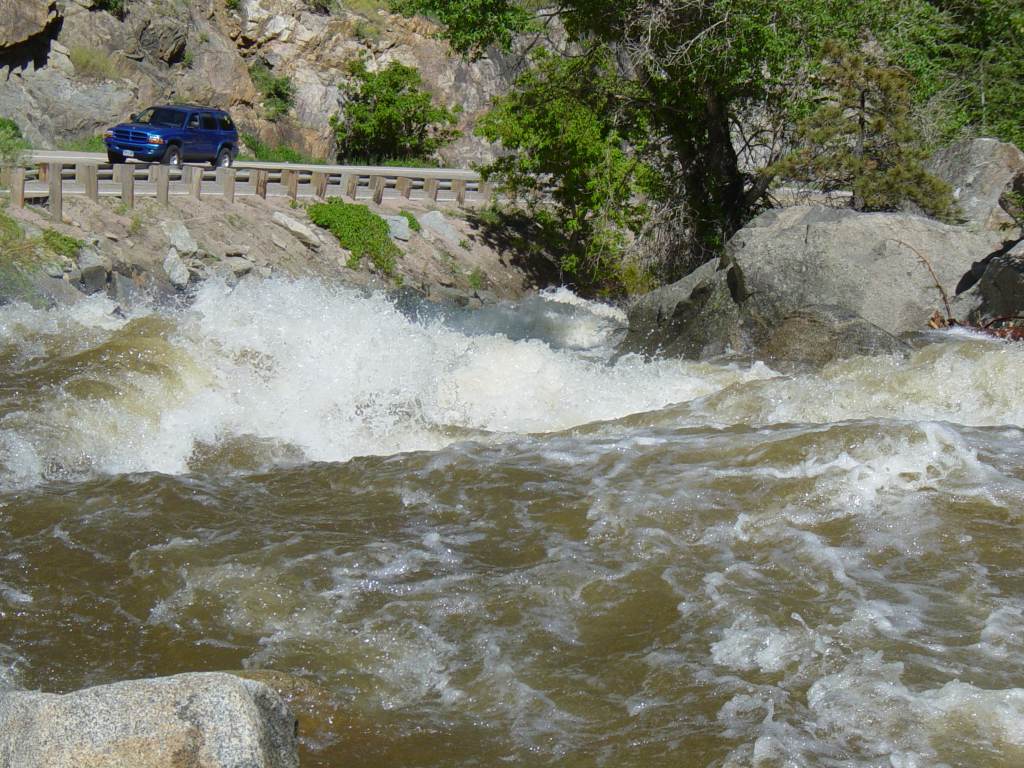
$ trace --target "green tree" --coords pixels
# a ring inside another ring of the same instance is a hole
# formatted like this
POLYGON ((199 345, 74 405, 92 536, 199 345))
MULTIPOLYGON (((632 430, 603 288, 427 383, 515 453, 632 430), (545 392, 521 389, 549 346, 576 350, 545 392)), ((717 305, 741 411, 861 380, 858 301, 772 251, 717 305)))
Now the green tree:
POLYGON ((362 60, 350 64, 350 76, 345 88, 347 99, 341 114, 332 117, 330 123, 336 135, 338 158, 379 161, 386 158, 399 159, 414 159, 427 157, 458 135, 452 127, 456 121, 456 114, 445 107, 434 104, 431 95, 423 89, 421 76, 415 68, 394 61, 378 72, 370 72, 362 60))
POLYGON ((560 268, 584 290, 624 291, 636 276, 636 266, 622 259, 628 233, 638 230, 650 215, 647 206, 659 178, 642 159, 647 132, 642 120, 631 124, 613 117, 620 84, 606 50, 585 59, 564 59, 541 51, 533 67, 520 77, 516 91, 496 101, 493 109, 478 123, 477 132, 491 141, 499 141, 505 149, 512 150, 481 170, 485 178, 498 178, 507 193, 525 204, 533 220, 541 226, 548 245, 561 254, 560 268), (549 189, 550 178, 558 179, 558 184, 549 189))
POLYGON ((896 210, 908 202, 914 203, 931 216, 950 218, 954 207, 950 186, 927 172, 924 167, 925 153, 911 124, 911 78, 906 71, 887 62, 877 46, 866 43, 857 47, 836 41, 828 41, 823 48, 823 67, 816 79, 818 105, 798 125, 795 138, 797 148, 780 161, 766 169, 766 175, 777 175, 826 192, 851 191, 851 206, 858 210, 896 210))
MULTIPOLYGON (((650 133, 646 160, 664 179, 663 189, 684 203, 690 244, 702 258, 712 254, 759 209, 772 180, 750 161, 765 164, 777 160, 784 143, 778 141, 824 40, 833 37, 853 40, 864 28, 876 30, 881 39, 898 38, 909 52, 928 42, 918 30, 939 12, 922 0, 786 0, 642 0, 630 4, 614 0, 564 0, 557 9, 571 42, 571 58, 605 48, 613 54, 620 84, 610 119, 635 123, 640 114, 650 133), (762 136, 775 136, 755 153, 744 153, 748 143, 734 144, 739 129, 754 114, 771 122, 751 142, 757 144, 762 136)), ((507 44, 513 34, 529 30, 540 22, 514 0, 398 0, 392 5, 407 13, 426 13, 444 24, 453 46, 470 56, 479 54, 490 44, 507 44)))

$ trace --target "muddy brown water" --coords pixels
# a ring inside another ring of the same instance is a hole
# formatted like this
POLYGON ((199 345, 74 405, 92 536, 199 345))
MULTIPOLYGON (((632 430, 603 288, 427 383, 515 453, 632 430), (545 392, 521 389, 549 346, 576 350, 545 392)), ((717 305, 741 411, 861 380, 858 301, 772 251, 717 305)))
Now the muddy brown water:
POLYGON ((313 283, 270 282, 205 287, 191 308, 137 308, 121 319, 102 298, 63 311, 0 306, 0 683, 60 692, 117 680, 198 670, 275 670, 303 680, 303 766, 1018 766, 1024 764, 1024 446, 1024 349, 962 334, 927 336, 909 358, 855 359, 813 372, 783 375, 758 362, 607 361, 622 316, 562 293, 473 315, 408 317, 386 300, 313 283))

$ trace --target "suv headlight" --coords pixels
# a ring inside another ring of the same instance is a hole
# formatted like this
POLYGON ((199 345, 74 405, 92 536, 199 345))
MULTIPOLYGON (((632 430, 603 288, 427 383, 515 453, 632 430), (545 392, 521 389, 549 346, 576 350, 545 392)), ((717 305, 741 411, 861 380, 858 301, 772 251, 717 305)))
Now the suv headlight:
POLYGON ((108 129, 104 132, 103 137, 104 139, 113 138, 113 131, 108 129))
POLYGON ((163 137, 157 136, 149 136, 147 140, 149 144, 154 144, 161 145, 166 143, 166 141, 163 137))

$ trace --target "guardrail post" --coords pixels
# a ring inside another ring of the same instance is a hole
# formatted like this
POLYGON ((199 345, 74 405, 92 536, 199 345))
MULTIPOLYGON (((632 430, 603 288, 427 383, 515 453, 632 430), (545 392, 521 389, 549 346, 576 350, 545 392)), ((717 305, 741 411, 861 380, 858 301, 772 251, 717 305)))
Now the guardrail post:
POLYGON ((293 201, 297 201, 298 193, 298 174, 296 170, 292 169, 283 169, 281 173, 281 184, 285 187, 287 196, 293 201))
POLYGON ((203 169, 193 166, 185 166, 185 174, 186 186, 191 196, 197 200, 201 200, 203 169))
POLYGON ((49 163, 41 163, 38 165, 37 180, 41 183, 47 183, 49 179, 49 163))
POLYGON ((456 179, 452 181, 452 190, 458 205, 461 207, 465 206, 467 186, 466 180, 462 179, 456 179))
POLYGON ((265 200, 267 196, 267 191, 269 176, 267 169, 256 169, 254 173, 254 180, 255 192, 257 196, 265 200))
POLYGON ((156 194, 157 202, 162 205, 167 205, 169 201, 170 169, 168 165, 153 165, 150 170, 154 177, 154 181, 156 186, 156 194))
POLYGON ((82 184, 85 194, 89 199, 94 201, 98 200, 98 182, 97 165, 86 163, 78 163, 75 167, 76 182, 82 184))
POLYGON ((19 167, 10 169, 9 175, 9 184, 12 203, 17 208, 24 208, 25 204, 25 191, 26 169, 19 167))
POLYGON ((312 176, 312 184, 314 196, 319 199, 325 199, 328 183, 328 177, 326 173, 322 172, 314 172, 312 176))
POLYGON ((222 192, 223 200, 229 203, 233 203, 235 199, 236 173, 236 169, 228 167, 219 167, 217 171, 218 182, 222 192))
POLYGON ((50 217, 55 222, 62 222, 62 188, 61 163, 49 163, 47 171, 49 182, 49 195, 50 217))
POLYGON ((410 199, 412 184, 412 180, 407 177, 399 177, 396 181, 396 189, 402 198, 410 199))
POLYGON ((426 178, 424 184, 424 191, 425 199, 431 201, 437 201, 439 183, 437 178, 426 178))
POLYGON ((157 181, 157 170, 160 166, 160 164, 150 164, 148 168, 148 181, 152 183, 157 181))
POLYGON ((134 208, 135 180, 135 175, 134 168, 126 164, 122 168, 120 181, 121 183, 121 199, 123 204, 129 209, 134 208))
POLYGON ((359 180, 357 175, 353 174, 345 174, 342 179, 342 184, 344 195, 354 201, 356 198, 359 180))
POLYGON ((382 203, 385 186, 385 178, 382 176, 373 176, 370 183, 372 194, 373 203, 380 205, 382 203))

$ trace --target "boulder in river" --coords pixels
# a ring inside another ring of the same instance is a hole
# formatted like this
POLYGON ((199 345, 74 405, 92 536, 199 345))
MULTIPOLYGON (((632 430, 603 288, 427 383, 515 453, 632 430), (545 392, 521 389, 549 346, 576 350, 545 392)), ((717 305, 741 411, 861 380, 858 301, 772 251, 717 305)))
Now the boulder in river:
POLYGON ((631 306, 628 313, 629 330, 619 349, 619 353, 640 353, 650 357, 657 354, 673 357, 701 358, 723 353, 730 349, 737 350, 741 347, 739 307, 733 299, 729 287, 729 271, 721 268, 720 260, 716 258, 700 267, 685 278, 644 295, 631 306))
POLYGON ((162 264, 164 271, 172 285, 176 288, 180 290, 184 289, 188 284, 191 276, 188 267, 179 255, 178 251, 172 246, 162 264))
POLYGON ((771 210, 753 220, 730 240, 721 259, 712 260, 681 280, 638 299, 629 312, 630 330, 618 351, 698 358, 727 352, 750 353, 772 359, 819 363, 859 354, 899 351, 902 347, 894 337, 927 329, 932 313, 946 314, 943 293, 952 300, 964 275, 993 252, 990 234, 906 213, 866 213, 813 205, 771 210))
POLYGON ((976 317, 972 318, 975 322, 998 318, 1012 318, 1024 315, 1024 240, 1006 253, 995 256, 988 263, 975 290, 979 298, 976 317))
POLYGON ((735 268, 736 300, 740 303, 745 322, 756 343, 773 332, 780 320, 811 305, 830 305, 849 311, 891 334, 896 335, 924 330, 934 311, 945 312, 939 287, 951 298, 962 277, 970 271, 973 263, 991 253, 990 241, 985 235, 916 215, 901 213, 860 213, 847 209, 834 209, 821 206, 798 206, 764 213, 740 231, 727 244, 724 264, 735 268))
POLYGON ((223 673, 190 673, 170 677, 129 681, 90 688, 63 695, 24 691, 0 691, 0 768, 236 768, 298 768, 296 719, 279 695, 262 683, 223 673))
POLYGON ((86 293, 95 293, 105 289, 112 264, 110 259, 94 246, 89 245, 80 249, 77 259, 77 266, 80 273, 80 277, 83 288, 86 293))

